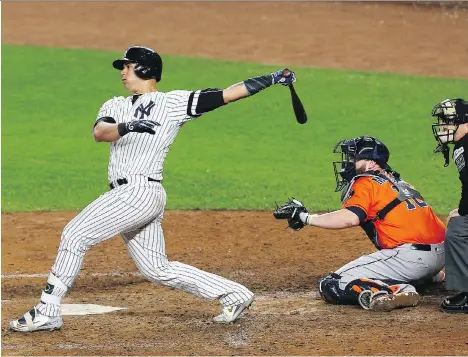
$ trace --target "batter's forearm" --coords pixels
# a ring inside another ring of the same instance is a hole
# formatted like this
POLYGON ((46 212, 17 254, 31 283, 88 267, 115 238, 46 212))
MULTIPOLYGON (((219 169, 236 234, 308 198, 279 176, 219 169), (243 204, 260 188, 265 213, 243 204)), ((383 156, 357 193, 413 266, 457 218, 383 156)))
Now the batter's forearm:
POLYGON ((267 74, 269 75, 264 75, 250 78, 242 82, 237 83, 225 89, 223 93, 224 100, 226 104, 255 94, 264 89, 274 84, 273 78, 271 74, 267 74))
POLYGON ((291 85, 296 81, 295 73, 288 69, 284 69, 265 75, 250 78, 242 82, 234 84, 223 91, 224 104, 226 104, 255 94, 274 84, 291 85))
POLYGON ((118 128, 118 124, 108 123, 104 122, 100 122, 96 126, 93 131, 93 135, 96 141, 99 142, 113 142, 118 140, 121 136, 119 135, 118 128))
POLYGON ((358 216, 352 212, 346 209, 342 209, 340 210, 320 215, 313 214, 313 215, 302 216, 300 217, 304 224, 308 224, 309 225, 327 229, 341 229, 353 227, 358 226, 360 222, 358 216))
POLYGON ((223 96, 224 102, 225 104, 236 101, 245 97, 249 96, 249 94, 245 85, 243 81, 233 85, 223 90, 223 96))

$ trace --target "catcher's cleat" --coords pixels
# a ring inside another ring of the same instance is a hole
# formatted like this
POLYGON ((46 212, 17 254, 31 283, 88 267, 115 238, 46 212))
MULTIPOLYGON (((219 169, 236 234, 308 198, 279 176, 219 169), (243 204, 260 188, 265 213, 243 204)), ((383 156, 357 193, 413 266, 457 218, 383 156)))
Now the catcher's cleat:
POLYGON ((63 322, 61 316, 51 317, 43 315, 34 307, 30 311, 26 313, 21 317, 16 320, 10 321, 10 328, 12 331, 23 332, 29 332, 45 330, 53 331, 54 330, 59 330, 62 326, 63 322))
POLYGON ((390 311, 394 309, 408 307, 413 307, 417 305, 420 299, 420 295, 416 292, 399 292, 401 293, 391 294, 386 293, 382 294, 376 294, 371 297, 369 307, 370 310, 382 312, 386 312, 390 311))
POLYGON ((236 321, 242 312, 251 305, 255 297, 251 297, 250 299, 244 302, 237 305, 231 307, 227 307, 223 308, 223 313, 213 318, 214 322, 227 324, 236 321))
POLYGON ((365 310, 370 310, 371 306, 372 299, 377 297, 378 296, 383 295, 387 295, 389 294, 385 291, 380 290, 382 291, 373 292, 369 290, 364 290, 359 294, 358 301, 359 305, 365 310))

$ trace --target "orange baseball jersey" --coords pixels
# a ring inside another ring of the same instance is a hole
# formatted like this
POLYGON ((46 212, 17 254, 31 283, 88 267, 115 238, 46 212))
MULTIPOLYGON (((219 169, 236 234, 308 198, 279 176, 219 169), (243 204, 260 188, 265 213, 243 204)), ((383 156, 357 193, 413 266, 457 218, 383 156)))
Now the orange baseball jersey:
MULTIPOLYGON (((421 199, 409 199, 399 204, 386 215, 383 220, 377 220, 373 223, 377 234, 375 238, 377 247, 389 249, 407 243, 430 244, 437 244, 444 241, 445 227, 441 220, 435 215, 431 207, 426 202, 421 199)), ((370 221, 376 217, 377 213, 381 210, 398 196, 398 192, 389 181, 379 176, 364 176, 356 179, 343 203, 343 208, 347 208, 359 216, 361 223, 370 221)))

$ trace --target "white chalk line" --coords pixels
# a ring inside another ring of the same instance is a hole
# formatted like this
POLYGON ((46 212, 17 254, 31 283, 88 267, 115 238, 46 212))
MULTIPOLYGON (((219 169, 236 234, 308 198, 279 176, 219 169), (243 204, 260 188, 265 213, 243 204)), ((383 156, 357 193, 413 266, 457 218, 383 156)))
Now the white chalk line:
MULTIPOLYGON (((168 345, 161 343, 113 343, 111 344, 73 344, 59 344, 53 345, 55 349, 64 350, 75 350, 104 349, 127 348, 136 348, 145 349, 166 346, 168 345)), ((21 350, 31 348, 31 345, 6 345, 2 344, 1 349, 4 350, 21 350)), ((43 345, 34 345, 34 348, 49 348, 52 346, 48 344, 47 346, 43 345)))
MULTIPOLYGON (((129 276, 133 276, 144 277, 142 276, 144 275, 139 272, 123 272, 125 273, 117 272, 112 272, 108 273, 97 273, 83 274, 79 274, 79 276, 81 276, 88 277, 86 276, 95 277, 107 277, 112 276, 116 277, 129 276)), ((1 279, 11 279, 32 278, 47 278, 49 274, 50 273, 40 273, 38 274, 3 274, 1 275, 1 279)))
MULTIPOLYGON (((306 292, 277 292, 261 294, 256 294, 255 302, 260 302, 260 305, 264 301, 281 301, 285 299, 291 298, 296 299, 308 299, 312 300, 318 297, 318 292, 316 291, 310 290, 306 292)), ((144 277, 144 275, 139 272, 124 272, 114 271, 107 273, 97 273, 79 274, 79 276, 84 277, 144 277)), ((49 274, 47 273, 40 273, 36 274, 2 274, 0 279, 12 279, 35 278, 47 278, 49 274)), ((2 300, 2 302, 6 302, 11 300, 2 300)))
MULTIPOLYGON (((106 273, 91 273, 79 274, 79 276, 86 277, 125 277, 130 276, 135 277, 144 277, 143 273, 137 272, 126 272, 113 271, 106 273)), ((49 273, 45 273, 27 274, 22 273, 18 274, 1 274, 1 279, 11 279, 32 278, 47 278, 49 275, 49 273)), ((253 275, 251 274, 242 274, 245 275, 253 275)))

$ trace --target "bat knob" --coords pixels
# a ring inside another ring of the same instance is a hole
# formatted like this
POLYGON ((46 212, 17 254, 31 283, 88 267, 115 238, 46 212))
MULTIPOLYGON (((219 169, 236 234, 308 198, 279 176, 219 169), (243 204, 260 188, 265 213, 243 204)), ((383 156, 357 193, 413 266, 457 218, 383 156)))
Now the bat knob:
POLYGON ((285 77, 289 77, 291 75, 291 71, 289 69, 285 68, 282 72, 282 76, 285 77))

